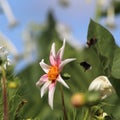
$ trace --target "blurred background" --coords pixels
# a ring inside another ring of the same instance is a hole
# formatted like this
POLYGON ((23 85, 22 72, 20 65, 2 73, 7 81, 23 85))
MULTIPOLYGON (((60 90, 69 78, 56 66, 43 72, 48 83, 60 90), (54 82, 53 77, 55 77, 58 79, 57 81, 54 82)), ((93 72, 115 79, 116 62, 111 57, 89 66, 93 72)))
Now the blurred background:
MULTIPOLYGON (((61 34, 63 40, 63 38, 64 38, 68 39, 69 43, 75 47, 81 48, 85 45, 86 41, 87 30, 90 19, 92 19, 98 22, 109 29, 115 38, 116 41, 119 46, 120 43, 118 37, 119 36, 120 26, 119 3, 120 5, 119 0, 85 0, 86 1, 80 0, 74 0, 76 1, 68 0, 51 0, 49 3, 47 0, 41 1, 43 0, 34 0, 28 1, 30 0, 23 1, 7 0, 9 1, 1 2, 4 0, 1 0, 0 13, 0 26, 1 34, 6 37, 13 43, 16 48, 17 52, 20 54, 24 53, 26 51, 31 51, 35 48, 34 43, 35 45, 35 40, 31 38, 40 30, 41 30, 46 26, 49 12, 51 11, 51 12, 54 17, 55 22, 57 23, 56 28, 56 30, 61 34), (34 32, 33 27, 33 25, 35 27, 36 27, 34 32), (9 10, 8 8, 7 6, 9 6, 9 10), (1 5, 4 4, 6 5, 1 5)), ((25 61, 24 64, 23 63, 19 63, 19 67, 16 69, 20 69, 24 67, 25 61)), ((30 58, 34 60, 34 57, 30 58)))
MULTIPOLYGON (((77 57, 77 64, 71 63, 67 66, 63 72, 66 71, 71 75, 71 80, 66 82, 73 88, 70 92, 65 89, 66 94, 66 101, 70 102, 69 100, 72 93, 76 91, 83 90, 81 91, 87 90, 89 84, 92 79, 101 74, 101 67, 96 61, 89 59, 89 56, 94 56, 94 52, 86 55, 86 50, 84 50, 87 40, 87 32, 90 19, 92 19, 105 27, 111 32, 115 39, 117 45, 120 45, 119 35, 120 31, 120 0, 49 0, 51 1, 45 0, 0 0, 0 45, 5 46, 8 50, 11 58, 14 65, 14 74, 19 76, 20 85, 20 89, 14 93, 19 94, 19 101, 24 98, 27 99, 28 103, 23 111, 20 115, 25 118, 40 118, 46 120, 51 117, 55 120, 61 116, 61 110, 57 109, 60 107, 60 102, 55 99, 55 110, 51 111, 47 103, 47 95, 41 100, 39 93, 39 89, 36 88, 35 84, 39 79, 43 72, 39 66, 39 62, 43 57, 48 63, 49 51, 52 43, 55 42, 58 48, 62 45, 62 41, 65 37, 67 43, 64 57, 77 57), (79 62, 84 60, 88 60, 91 64, 95 63, 96 69, 89 72, 85 73, 83 69, 79 66, 79 62), (51 114, 52 112, 57 113, 55 116, 51 114), (74 67, 75 70, 71 71, 71 67, 74 67), (74 79, 74 85, 72 82, 74 79), (83 82, 79 81, 85 81, 83 82)), ((59 99, 59 95, 55 94, 55 98, 59 99)), ((72 107, 68 105, 68 109, 72 107)), ((56 92, 60 92, 57 89, 56 92)), ((115 113, 118 114, 118 112, 115 113)))

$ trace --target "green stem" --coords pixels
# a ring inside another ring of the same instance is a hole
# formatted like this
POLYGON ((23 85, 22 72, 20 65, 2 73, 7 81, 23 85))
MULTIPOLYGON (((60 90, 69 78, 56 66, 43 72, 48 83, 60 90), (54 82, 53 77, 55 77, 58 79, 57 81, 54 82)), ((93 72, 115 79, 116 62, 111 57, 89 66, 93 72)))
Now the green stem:
POLYGON ((73 120, 76 120, 76 109, 74 107, 74 113, 73 120))
POLYGON ((4 116, 4 120, 8 120, 8 108, 7 95, 7 91, 6 82, 6 78, 5 74, 4 67, 2 67, 2 79, 1 77, 2 83, 2 89, 3 93, 2 91, 3 97, 3 102, 4 112, 3 110, 4 116))
POLYGON ((62 105, 64 117, 64 120, 68 120, 67 113, 64 100, 64 96, 62 86, 60 86, 61 94, 62 105))
POLYGON ((86 111, 85 115, 83 120, 88 120, 89 114, 89 108, 87 108, 86 111))
POLYGON ((20 116, 18 116, 20 111, 25 104, 26 102, 27 104, 27 100, 23 99, 19 104, 15 112, 15 120, 16 120, 20 119, 18 117, 20 116))

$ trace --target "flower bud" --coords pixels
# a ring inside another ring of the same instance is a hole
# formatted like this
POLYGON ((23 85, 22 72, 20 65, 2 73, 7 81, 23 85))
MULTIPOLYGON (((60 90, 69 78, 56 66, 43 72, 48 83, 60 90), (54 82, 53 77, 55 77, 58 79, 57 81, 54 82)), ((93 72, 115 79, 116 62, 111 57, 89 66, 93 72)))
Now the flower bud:
POLYGON ((84 93, 78 93, 74 94, 71 98, 71 102, 74 107, 79 107, 85 105, 86 101, 86 98, 84 93))
POLYGON ((18 87, 18 84, 15 82, 9 82, 8 85, 8 87, 14 89, 18 87))

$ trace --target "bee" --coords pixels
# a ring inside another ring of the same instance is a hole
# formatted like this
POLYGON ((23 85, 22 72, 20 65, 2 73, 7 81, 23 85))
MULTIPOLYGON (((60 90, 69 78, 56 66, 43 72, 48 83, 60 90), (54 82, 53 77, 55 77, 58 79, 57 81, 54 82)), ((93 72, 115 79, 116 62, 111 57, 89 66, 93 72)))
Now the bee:
POLYGON ((84 69, 86 71, 93 68, 92 67, 89 63, 88 63, 85 61, 81 62, 80 63, 80 64, 84 69))
POLYGON ((87 44, 89 48, 93 45, 96 44, 97 40, 96 38, 91 38, 91 39, 87 41, 87 44))

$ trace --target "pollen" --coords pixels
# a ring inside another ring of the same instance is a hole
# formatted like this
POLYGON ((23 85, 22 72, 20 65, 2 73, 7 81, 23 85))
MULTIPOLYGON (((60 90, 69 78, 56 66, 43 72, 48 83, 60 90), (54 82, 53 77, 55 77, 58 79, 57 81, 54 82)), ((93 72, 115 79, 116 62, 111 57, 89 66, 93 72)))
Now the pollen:
POLYGON ((59 74, 59 71, 58 66, 51 66, 49 71, 47 75, 48 75, 49 80, 54 81, 56 80, 59 74))

